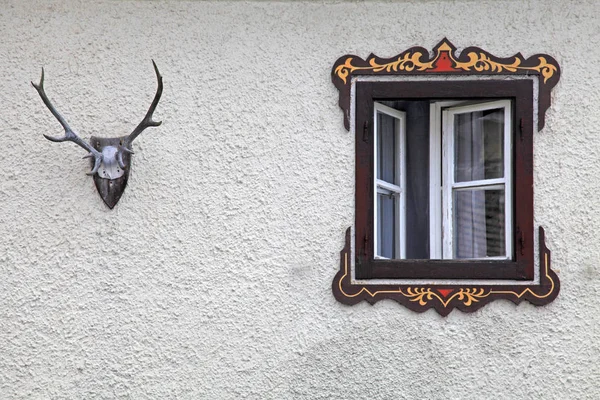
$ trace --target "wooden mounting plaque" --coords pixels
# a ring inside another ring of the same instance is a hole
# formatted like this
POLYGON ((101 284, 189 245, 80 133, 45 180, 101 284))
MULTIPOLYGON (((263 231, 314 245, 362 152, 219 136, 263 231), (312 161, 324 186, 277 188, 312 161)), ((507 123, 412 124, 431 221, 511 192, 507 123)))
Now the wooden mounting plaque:
MULTIPOLYGON (((130 153, 124 152, 122 157, 125 165, 122 176, 116 179, 109 179, 101 178, 98 174, 94 174, 93 179, 97 190, 107 207, 113 209, 120 199, 127 185, 132 157, 130 153)), ((115 138, 101 138, 92 136, 90 140, 91 145, 97 150, 101 152, 104 147, 110 146, 117 147, 122 144, 127 138, 126 136, 115 138)), ((94 161, 92 158, 91 163, 93 168, 94 161)))

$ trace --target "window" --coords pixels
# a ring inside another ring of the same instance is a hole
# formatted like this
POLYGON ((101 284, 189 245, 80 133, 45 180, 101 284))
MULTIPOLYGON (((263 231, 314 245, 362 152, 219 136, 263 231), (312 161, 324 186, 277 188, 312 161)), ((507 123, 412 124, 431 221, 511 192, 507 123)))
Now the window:
POLYGON ((525 300, 537 305, 547 304, 556 298, 561 285, 550 266, 550 252, 545 245, 544 230, 539 228, 539 258, 534 257, 533 180, 533 132, 542 129, 551 100, 551 91, 560 78, 560 69, 553 57, 539 53, 525 60, 519 53, 510 58, 498 58, 476 47, 468 47, 458 55, 455 47, 444 38, 430 53, 422 47, 414 47, 386 60, 373 55, 365 60, 351 54, 339 58, 332 68, 332 79, 339 92, 339 104, 344 112, 344 126, 355 135, 355 220, 353 229, 347 229, 345 246, 341 253, 340 269, 332 284, 334 296, 342 303, 355 304, 363 300, 373 303, 383 299, 393 299, 417 312, 432 308, 444 316, 454 308, 472 312, 493 300, 503 298, 518 303, 525 300))
POLYGON ((515 138, 519 133, 515 126, 532 131, 533 82, 526 79, 510 81, 452 81, 386 82, 360 81, 356 83, 356 126, 363 126, 356 139, 357 157, 356 188, 357 278, 436 278, 531 279, 533 272, 532 174, 523 167, 532 163, 531 138, 515 138))

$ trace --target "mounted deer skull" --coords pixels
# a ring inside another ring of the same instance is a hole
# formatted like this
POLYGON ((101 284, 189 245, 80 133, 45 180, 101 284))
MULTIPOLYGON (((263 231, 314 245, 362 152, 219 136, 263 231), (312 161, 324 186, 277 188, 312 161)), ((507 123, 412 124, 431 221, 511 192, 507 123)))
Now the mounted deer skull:
POLYGON ((60 123, 65 130, 65 136, 57 138, 43 134, 45 138, 54 142, 72 141, 90 153, 83 158, 92 158, 92 170, 87 174, 92 175, 98 192, 107 206, 112 209, 118 202, 126 186, 131 165, 132 143, 146 128, 159 126, 162 122, 153 121, 152 116, 160 99, 163 88, 162 78, 156 65, 152 60, 158 83, 157 91, 151 105, 142 121, 138 125, 130 135, 114 138, 98 138, 91 136, 89 144, 80 138, 69 126, 66 121, 50 102, 44 90, 44 71, 42 67, 41 79, 39 84, 31 83, 38 92, 44 103, 60 123))

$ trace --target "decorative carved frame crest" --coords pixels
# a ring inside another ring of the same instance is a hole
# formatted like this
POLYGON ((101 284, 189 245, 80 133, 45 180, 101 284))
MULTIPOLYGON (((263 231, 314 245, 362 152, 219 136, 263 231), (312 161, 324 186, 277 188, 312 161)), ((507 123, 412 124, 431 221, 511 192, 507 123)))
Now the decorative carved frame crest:
POLYGON ((509 58, 499 58, 477 47, 469 47, 465 49, 457 56, 456 47, 444 38, 433 50, 433 57, 429 57, 429 53, 424 47, 413 47, 394 57, 386 59, 380 58, 372 54, 365 60, 353 55, 346 55, 338 59, 335 63, 332 70, 332 80, 339 92, 339 104, 344 112, 344 125, 346 129, 350 130, 350 98, 351 80, 353 76, 362 75, 430 75, 434 74, 443 75, 498 75, 515 74, 540 76, 539 88, 538 131, 544 127, 545 121, 545 114, 551 103, 551 91, 560 79, 560 67, 554 58, 545 54, 536 54, 526 59, 519 53, 509 58))
MULTIPOLYGON (((334 278, 332 288, 335 298, 343 304, 354 305, 364 300, 371 304, 383 299, 392 299, 412 310, 420 313, 432 308, 445 317, 455 308, 465 312, 472 312, 497 299, 506 299, 518 304, 524 300, 536 305, 546 305, 556 298, 560 289, 560 281, 551 267, 550 251, 545 244, 545 234, 543 228, 539 226, 539 262, 537 278, 525 284, 484 284, 445 283, 438 280, 429 284, 409 284, 404 280, 397 280, 390 283, 370 282, 366 280, 354 280, 351 267, 352 254, 351 229, 346 230, 345 246, 340 255, 340 269, 334 278)), ((560 67, 554 58, 545 54, 537 54, 526 59, 519 53, 509 58, 499 58, 477 47, 468 47, 457 56, 455 47, 445 38, 433 48, 432 54, 422 47, 413 47, 392 58, 382 59, 372 54, 365 60, 353 55, 345 55, 337 60, 332 69, 332 80, 339 92, 339 104, 344 113, 344 127, 350 131, 352 78, 362 75, 406 75, 410 76, 437 75, 538 75, 538 131, 544 127, 545 114, 551 103, 551 91, 560 79, 560 67)))

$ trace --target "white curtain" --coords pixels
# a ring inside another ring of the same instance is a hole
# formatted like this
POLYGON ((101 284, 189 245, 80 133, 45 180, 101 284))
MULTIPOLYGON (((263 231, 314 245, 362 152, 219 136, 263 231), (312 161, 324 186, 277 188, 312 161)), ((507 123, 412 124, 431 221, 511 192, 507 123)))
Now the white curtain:
MULTIPOLYGON (((460 258, 479 258, 487 256, 486 207, 485 190, 461 190, 454 192, 454 203, 456 224, 454 228, 456 244, 455 257, 460 258)), ((482 111, 456 115, 455 134, 455 154, 460 155, 455 157, 455 168, 457 168, 457 181, 472 181, 485 179, 484 160, 484 124, 482 111)))

